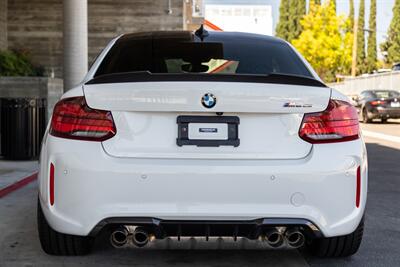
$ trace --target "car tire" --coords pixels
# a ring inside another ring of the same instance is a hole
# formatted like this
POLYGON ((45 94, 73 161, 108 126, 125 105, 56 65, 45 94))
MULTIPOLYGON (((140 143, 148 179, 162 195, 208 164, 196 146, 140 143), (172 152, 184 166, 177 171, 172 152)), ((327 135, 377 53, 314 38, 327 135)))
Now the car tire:
POLYGON ((387 118, 382 118, 381 121, 381 123, 387 123, 387 118))
POLYGON ((92 245, 92 237, 69 235, 60 233, 52 229, 49 225, 44 215, 40 204, 38 200, 37 215, 37 224, 40 242, 41 246, 45 253, 52 255, 56 255, 75 256, 88 254, 90 252, 92 245))
POLYGON ((310 252, 314 255, 318 257, 324 258, 339 257, 347 257, 352 255, 356 253, 360 246, 362 239, 364 227, 364 221, 363 218, 355 231, 347 235, 334 237, 324 238, 319 238, 314 240, 309 247, 310 252))
POLYGON ((366 109, 364 108, 362 111, 362 122, 364 123, 368 123, 372 122, 372 120, 368 118, 368 114, 366 109))

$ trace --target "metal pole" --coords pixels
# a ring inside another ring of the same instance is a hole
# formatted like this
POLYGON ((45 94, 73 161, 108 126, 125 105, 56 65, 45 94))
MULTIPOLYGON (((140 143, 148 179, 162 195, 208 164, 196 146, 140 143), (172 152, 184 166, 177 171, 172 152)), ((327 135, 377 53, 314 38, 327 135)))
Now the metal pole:
POLYGON ((88 39, 87 0, 63 0, 63 51, 64 49, 63 58, 63 68, 64 90, 65 91, 80 83, 87 71, 88 65, 88 39))

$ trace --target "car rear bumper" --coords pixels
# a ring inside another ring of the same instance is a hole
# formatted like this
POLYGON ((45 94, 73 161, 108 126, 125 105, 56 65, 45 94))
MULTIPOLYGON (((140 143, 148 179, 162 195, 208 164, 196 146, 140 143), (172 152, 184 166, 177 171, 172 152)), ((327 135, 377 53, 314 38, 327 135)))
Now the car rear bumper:
POLYGON ((347 234, 355 230, 364 213, 367 194, 367 159, 364 143, 360 140, 335 144, 315 145, 309 155, 304 158, 295 160, 216 160, 194 159, 155 159, 121 158, 112 157, 105 153, 100 143, 61 139, 56 137, 48 136, 43 148, 41 156, 40 183, 40 200, 46 219, 55 230, 64 233, 78 235, 89 235, 99 223, 108 218, 128 218, 147 217, 169 220, 243 221, 264 218, 291 218, 307 220, 317 226, 324 236, 335 236, 347 234), (55 201, 53 207, 49 203, 49 166, 51 162, 55 167, 55 179, 54 183, 55 201), (360 206, 356 208, 356 172, 361 165, 361 199, 360 206))
POLYGON ((390 108, 379 107, 375 108, 372 108, 369 113, 368 115, 371 119, 378 118, 392 118, 397 119, 395 118, 400 118, 400 108, 390 108))

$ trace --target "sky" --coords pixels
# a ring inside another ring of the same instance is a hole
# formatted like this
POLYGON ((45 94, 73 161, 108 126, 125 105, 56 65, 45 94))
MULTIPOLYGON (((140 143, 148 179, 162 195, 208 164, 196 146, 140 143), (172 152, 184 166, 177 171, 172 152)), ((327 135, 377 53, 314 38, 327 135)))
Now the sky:
MULTIPOLYGON (((394 5, 394 0, 377 0, 377 40, 378 46, 385 40, 392 16, 392 9, 394 5)), ((337 0, 337 14, 349 14, 349 0, 337 0)), ((366 6, 365 15, 365 22, 366 28, 368 28, 368 24, 370 4, 370 0, 365 0, 365 8, 366 6)), ((359 6, 360 0, 354 0, 355 12, 356 16, 358 16, 359 6)), ((278 1, 280 0, 275 0, 278 1)))

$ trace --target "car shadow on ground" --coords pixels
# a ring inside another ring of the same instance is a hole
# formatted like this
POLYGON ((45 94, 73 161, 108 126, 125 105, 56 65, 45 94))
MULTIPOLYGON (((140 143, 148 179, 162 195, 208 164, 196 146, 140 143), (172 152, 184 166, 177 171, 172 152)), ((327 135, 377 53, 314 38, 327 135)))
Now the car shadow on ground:
POLYGON ((301 255, 297 250, 289 249, 269 249, 265 242, 257 241, 251 241, 244 238, 239 238, 236 242, 231 238, 211 238, 208 242, 201 238, 182 238, 181 242, 174 238, 169 238, 153 241, 143 248, 137 248, 133 245, 129 244, 121 248, 113 248, 109 243, 109 232, 103 232, 96 240, 93 250, 93 253, 101 257, 117 259, 121 263, 122 261, 127 263, 134 259, 135 264, 162 266, 186 266, 190 265, 197 266, 262 266, 267 262, 272 265, 287 266, 308 266, 301 255))

